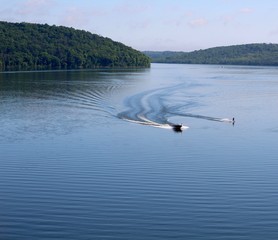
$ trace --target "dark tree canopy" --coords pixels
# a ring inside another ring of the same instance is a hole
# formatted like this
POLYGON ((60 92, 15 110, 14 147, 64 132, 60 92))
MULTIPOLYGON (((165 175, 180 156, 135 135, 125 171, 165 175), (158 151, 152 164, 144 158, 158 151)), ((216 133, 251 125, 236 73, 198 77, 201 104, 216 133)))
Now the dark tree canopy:
POLYGON ((239 45, 223 47, 218 47, 190 52, 143 52, 152 59, 152 62, 163 63, 175 63, 198 64, 214 64, 247 65, 257 65, 274 66, 278 66, 278 44, 261 44, 253 44, 239 45))
POLYGON ((14 23, 0 22, 0 71, 15 70, 33 70, 56 69, 81 69, 108 67, 150 67, 150 59, 142 53, 122 44, 89 32, 61 26, 50 26, 46 24, 14 23))

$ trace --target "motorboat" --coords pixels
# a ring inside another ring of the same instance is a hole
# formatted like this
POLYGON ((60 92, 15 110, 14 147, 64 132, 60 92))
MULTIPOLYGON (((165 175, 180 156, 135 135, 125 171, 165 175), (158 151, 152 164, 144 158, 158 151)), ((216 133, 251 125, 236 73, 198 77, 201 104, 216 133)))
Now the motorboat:
POLYGON ((174 131, 177 132, 182 132, 182 129, 183 125, 181 124, 175 124, 171 125, 174 131))

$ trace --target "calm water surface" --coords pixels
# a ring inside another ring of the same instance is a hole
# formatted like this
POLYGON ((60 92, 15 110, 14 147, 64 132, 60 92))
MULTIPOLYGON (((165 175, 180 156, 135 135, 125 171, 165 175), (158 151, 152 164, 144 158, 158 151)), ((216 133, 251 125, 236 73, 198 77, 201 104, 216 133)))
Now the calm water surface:
POLYGON ((141 70, 44 72, 0 73, 0 239, 214 239, 278 239, 278 151, 277 147, 278 133, 278 69, 270 67, 179 65, 153 64, 151 69, 141 70), (183 133, 176 133, 169 126, 174 123, 184 123, 183 133), (228 121, 234 117, 235 125, 228 121))

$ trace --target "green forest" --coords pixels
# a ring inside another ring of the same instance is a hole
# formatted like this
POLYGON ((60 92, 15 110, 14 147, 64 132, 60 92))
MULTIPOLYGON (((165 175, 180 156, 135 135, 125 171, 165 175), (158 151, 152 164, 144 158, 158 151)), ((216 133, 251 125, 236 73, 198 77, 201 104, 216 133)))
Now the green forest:
POLYGON ((169 51, 161 52, 153 52, 149 51, 144 53, 152 59, 152 62, 161 63, 174 63, 197 64, 205 64, 238 65, 245 65, 278 66, 278 44, 250 44, 220 47, 211 48, 203 50, 199 50, 191 52, 173 52, 169 51))
POLYGON ((51 26, 46 24, 14 23, 0 22, 0 71, 23 70, 69 69, 85 69, 107 67, 150 67, 150 59, 142 53, 123 44, 101 36, 82 30, 78 30, 71 28, 60 26, 51 26))

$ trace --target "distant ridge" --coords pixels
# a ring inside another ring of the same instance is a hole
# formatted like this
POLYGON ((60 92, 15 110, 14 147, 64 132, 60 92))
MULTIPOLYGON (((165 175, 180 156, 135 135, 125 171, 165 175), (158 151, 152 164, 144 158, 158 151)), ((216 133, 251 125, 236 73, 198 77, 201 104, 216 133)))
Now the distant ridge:
POLYGON ((81 69, 107 67, 150 67, 150 59, 142 53, 113 40, 85 31, 61 26, 50 26, 46 24, 16 23, 0 22, 0 71, 13 70, 31 70, 54 69, 81 69))
POLYGON ((161 52, 148 51, 142 52, 151 58, 153 63, 174 63, 197 64, 219 64, 224 65, 228 64, 233 65, 245 65, 278 66, 278 44, 267 44, 264 43, 260 44, 251 44, 239 45, 220 47, 216 47, 203 50, 199 50, 191 52, 173 52, 169 51, 161 52))

